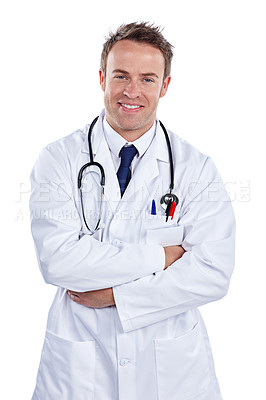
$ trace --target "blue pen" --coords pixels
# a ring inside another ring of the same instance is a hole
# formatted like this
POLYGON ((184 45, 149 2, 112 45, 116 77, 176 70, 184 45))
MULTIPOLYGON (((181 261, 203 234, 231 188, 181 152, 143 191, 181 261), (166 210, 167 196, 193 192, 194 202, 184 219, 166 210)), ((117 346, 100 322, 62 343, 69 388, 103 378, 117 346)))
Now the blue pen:
POLYGON ((156 205, 155 200, 152 200, 151 215, 156 215, 156 205))

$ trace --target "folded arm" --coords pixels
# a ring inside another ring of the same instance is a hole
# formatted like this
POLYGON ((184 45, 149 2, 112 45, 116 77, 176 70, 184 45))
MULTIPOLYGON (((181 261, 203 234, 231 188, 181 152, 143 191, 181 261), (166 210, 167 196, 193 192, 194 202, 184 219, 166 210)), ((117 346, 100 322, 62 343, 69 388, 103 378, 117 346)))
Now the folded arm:
MULTIPOLYGON (((72 300, 77 303, 83 305, 87 307, 96 308, 102 308, 115 305, 115 301, 112 288, 105 288, 107 289, 102 289, 94 291, 78 292, 68 290, 67 293, 72 300)), ((176 261, 183 256, 185 250, 180 246, 170 246, 164 248, 165 256, 165 265, 164 270, 166 269, 176 261)))
POLYGON ((165 255, 162 247, 157 245, 151 245, 127 243, 119 243, 114 245, 110 243, 104 243, 87 234, 79 237, 81 229, 81 221, 73 194, 73 184, 71 180, 71 172, 63 151, 55 151, 46 147, 41 153, 34 167, 31 175, 32 191, 30 201, 30 205, 32 221, 31 226, 40 269, 46 282, 64 288, 79 292, 91 291, 116 286, 163 270, 165 263, 165 255))
POLYGON ((222 298, 227 292, 234 265, 235 221, 231 204, 222 182, 211 160, 207 159, 201 174, 193 189, 184 200, 180 214, 179 225, 183 227, 184 237, 181 245, 186 251, 182 257, 172 264, 170 268, 126 284, 115 286, 113 290, 116 306, 121 323, 125 332, 141 328, 146 326, 197 308, 205 304, 222 298))

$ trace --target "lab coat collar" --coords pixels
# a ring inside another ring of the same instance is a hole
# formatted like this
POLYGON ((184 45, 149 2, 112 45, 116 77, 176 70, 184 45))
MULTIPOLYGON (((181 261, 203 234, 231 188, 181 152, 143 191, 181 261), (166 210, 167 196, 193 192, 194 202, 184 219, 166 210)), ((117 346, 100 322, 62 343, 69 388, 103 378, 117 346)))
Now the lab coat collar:
MULTIPOLYGON (((104 137, 103 132, 103 119, 105 114, 105 110, 102 110, 92 132, 92 147, 94 155, 96 155, 98 151, 100 144, 104 137)), ((88 135, 90 124, 88 124, 85 128, 85 132, 86 134, 82 149, 82 153, 88 153, 89 155, 88 135)))
MULTIPOLYGON (((167 146, 164 133, 161 127, 158 118, 156 120, 156 133, 153 139, 152 144, 153 150, 153 154, 157 159, 165 162, 169 162, 169 158, 167 146)), ((94 156, 96 155, 99 149, 100 144, 102 140, 105 140, 104 135, 103 125, 103 121, 105 114, 105 110, 103 109, 99 116, 99 117, 94 127, 92 134, 92 145, 94 156)), ((86 135, 83 145, 82 150, 83 153, 89 153, 88 139, 89 125, 87 125, 85 129, 86 135)))
POLYGON ((154 154, 157 159, 164 162, 169 162, 169 156, 168 149, 166 141, 165 135, 161 126, 159 122, 159 120, 157 120, 157 125, 156 132, 154 140, 154 154))

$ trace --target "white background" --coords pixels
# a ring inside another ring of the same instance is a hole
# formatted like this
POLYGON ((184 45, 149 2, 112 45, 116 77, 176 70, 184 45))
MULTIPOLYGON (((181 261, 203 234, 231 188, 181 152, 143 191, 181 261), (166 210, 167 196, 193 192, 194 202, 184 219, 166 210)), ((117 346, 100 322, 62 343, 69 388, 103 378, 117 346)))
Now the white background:
POLYGON ((124 22, 147 20, 165 27, 164 36, 176 46, 172 72, 172 81, 167 95, 161 102, 158 114, 167 127, 213 158, 228 188, 237 218, 237 241, 236 266, 228 295, 221 301, 202 307, 211 342, 224 400, 266 399, 265 368, 266 265, 264 253, 265 243, 265 132, 265 98, 266 94, 265 25, 266 15, 263 1, 230 0, 172 1, 136 0, 132 2, 69 0, 10 0, 0 5, 1 65, 1 146, 1 292, 1 375, 0 398, 30 400, 33 391, 43 341, 48 310, 56 289, 44 284, 37 265, 31 234, 28 206, 30 170, 41 148, 50 142, 66 135, 90 122, 103 108, 102 94, 98 82, 98 71, 101 46, 108 31, 124 22))

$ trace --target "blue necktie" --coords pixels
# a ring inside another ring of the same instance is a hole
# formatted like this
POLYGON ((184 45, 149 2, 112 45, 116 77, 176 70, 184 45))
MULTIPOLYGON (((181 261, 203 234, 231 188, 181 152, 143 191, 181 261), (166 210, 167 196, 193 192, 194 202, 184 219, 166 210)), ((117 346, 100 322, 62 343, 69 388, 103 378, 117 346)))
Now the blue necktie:
POLYGON ((131 146, 127 146, 122 148, 120 152, 121 162, 119 168, 117 172, 117 175, 119 182, 121 193, 121 197, 122 197, 127 186, 130 180, 131 176, 130 166, 132 161, 134 157, 137 153, 137 149, 132 145, 131 146))

